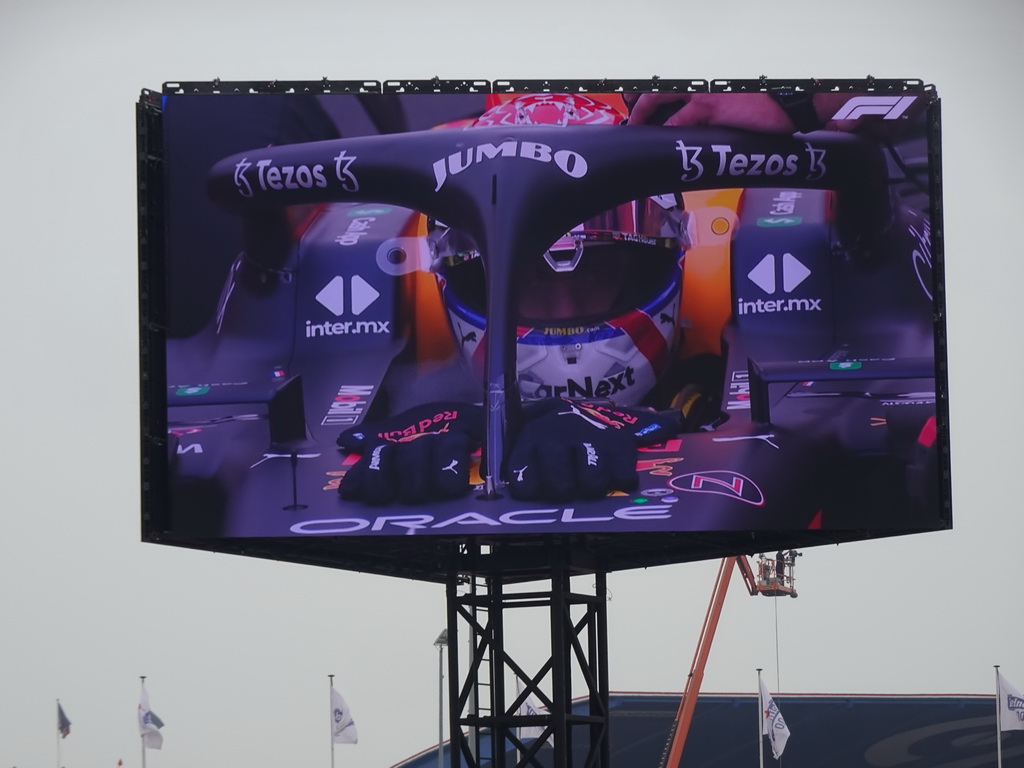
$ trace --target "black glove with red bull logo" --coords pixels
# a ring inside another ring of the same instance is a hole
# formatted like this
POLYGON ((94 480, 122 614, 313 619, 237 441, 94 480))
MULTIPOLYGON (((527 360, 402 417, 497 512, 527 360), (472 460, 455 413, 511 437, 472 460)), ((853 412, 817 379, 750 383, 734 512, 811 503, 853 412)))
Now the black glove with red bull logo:
POLYGON ((524 407, 524 423, 507 457, 506 474, 510 495, 516 499, 556 501, 599 498, 611 491, 632 491, 638 486, 639 480, 636 469, 637 447, 659 443, 679 433, 682 427, 680 411, 655 411, 580 400, 555 398, 524 407))
POLYGON ((339 494, 345 500, 359 500, 371 505, 382 505, 394 502, 414 503, 456 498, 466 493, 470 485, 470 456, 481 444, 484 423, 482 406, 460 402, 440 402, 415 407, 384 421, 350 428, 338 436, 337 443, 344 451, 361 453, 359 461, 346 472, 339 486, 339 494))

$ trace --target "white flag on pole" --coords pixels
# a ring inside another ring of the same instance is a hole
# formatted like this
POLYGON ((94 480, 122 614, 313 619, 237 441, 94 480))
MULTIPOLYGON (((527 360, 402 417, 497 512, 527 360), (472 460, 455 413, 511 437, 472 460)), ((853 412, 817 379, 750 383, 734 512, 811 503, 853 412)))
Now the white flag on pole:
POLYGON ((143 686, 138 707, 138 715, 139 731, 145 748, 161 750, 163 742, 163 738, 159 729, 163 726, 163 722, 150 710, 148 694, 143 686))
POLYGON ((762 726, 761 731, 762 735, 768 735, 771 743, 773 755, 776 759, 780 758, 790 735, 790 731, 785 722, 779 709, 763 681, 759 679, 760 689, 760 704, 762 719, 762 726))
POLYGON ((1019 690, 1007 681, 997 669, 999 714, 1001 730, 1024 730, 1024 697, 1019 690))
POLYGON ((331 716, 332 742, 354 744, 358 743, 358 735, 357 728, 349 708, 341 694, 332 686, 331 691, 331 716))
MULTIPOLYGON (((524 699, 517 712, 518 715, 548 715, 548 710, 536 698, 532 693, 524 699)), ((528 726, 524 727, 520 727, 518 735, 520 740, 535 739, 539 738, 545 729, 545 726, 528 726)), ((524 689, 523 681, 516 679, 517 693, 517 698, 523 693, 524 689)), ((545 742, 545 746, 551 746, 550 737, 545 742)))

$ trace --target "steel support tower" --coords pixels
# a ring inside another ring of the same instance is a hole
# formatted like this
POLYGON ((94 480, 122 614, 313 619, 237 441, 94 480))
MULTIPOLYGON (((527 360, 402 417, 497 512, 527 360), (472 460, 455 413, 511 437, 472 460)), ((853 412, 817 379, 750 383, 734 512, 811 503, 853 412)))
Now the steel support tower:
POLYGON ((569 564, 555 564, 550 569, 548 590, 521 591, 521 578, 512 592, 512 581, 499 572, 475 577, 452 573, 447 582, 448 676, 450 768, 570 768, 609 768, 609 703, 606 573, 592 573, 592 593, 573 592, 569 564), (547 609, 550 650, 547 660, 533 671, 516 661, 505 642, 505 630, 513 612, 529 608, 547 609), (573 708, 574 699, 587 703, 573 708), (522 729, 532 729, 526 738, 522 729))

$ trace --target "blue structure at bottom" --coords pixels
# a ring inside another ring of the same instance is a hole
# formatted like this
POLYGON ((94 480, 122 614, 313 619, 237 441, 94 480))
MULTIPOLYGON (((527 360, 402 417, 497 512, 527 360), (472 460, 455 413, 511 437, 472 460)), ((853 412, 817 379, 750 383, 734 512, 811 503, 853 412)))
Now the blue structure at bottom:
MULTIPOLYGON (((996 765, 996 731, 994 695, 949 695, 939 696, 798 694, 773 696, 791 732, 782 757, 787 765, 805 768, 983 768, 996 765)), ((682 757, 681 768, 726 768, 758 765, 758 741, 764 751, 765 768, 778 765, 766 738, 760 738, 757 695, 708 694, 700 695, 682 757)), ((680 700, 679 694, 651 694, 613 693, 610 700, 611 766, 627 768, 660 768, 680 700)), ((1002 768, 1024 768, 1024 730, 1002 732, 1002 768)), ((438 758, 436 746, 399 764, 393 768, 437 768, 438 758)), ((552 749, 542 748, 536 761, 545 768, 554 768, 552 749)), ((582 765, 587 745, 580 743, 573 751, 582 765)), ((443 756, 444 768, 451 766, 446 743, 443 756)), ((506 765, 517 765, 511 746, 506 765)), ((482 766, 491 765, 489 755, 480 755, 482 766)), ((586 701, 576 704, 578 712, 586 711, 586 701)))

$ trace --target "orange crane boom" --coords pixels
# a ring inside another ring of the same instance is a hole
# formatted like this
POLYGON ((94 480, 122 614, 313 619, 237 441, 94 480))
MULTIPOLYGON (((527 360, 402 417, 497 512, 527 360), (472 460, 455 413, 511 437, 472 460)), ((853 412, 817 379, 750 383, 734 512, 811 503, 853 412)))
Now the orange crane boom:
MULTIPOLYGON (((681 699, 668 749, 662 760, 662 768, 679 768, 681 756, 699 694, 704 672, 734 567, 738 569, 750 595, 762 594, 770 596, 785 594, 796 597, 793 587, 792 570, 788 578, 789 582, 787 587, 785 572, 774 574, 771 583, 756 578, 745 556, 726 557, 721 561, 710 603, 707 610, 692 664, 681 699)), ((791 570, 796 553, 792 551, 787 562, 791 570)))

